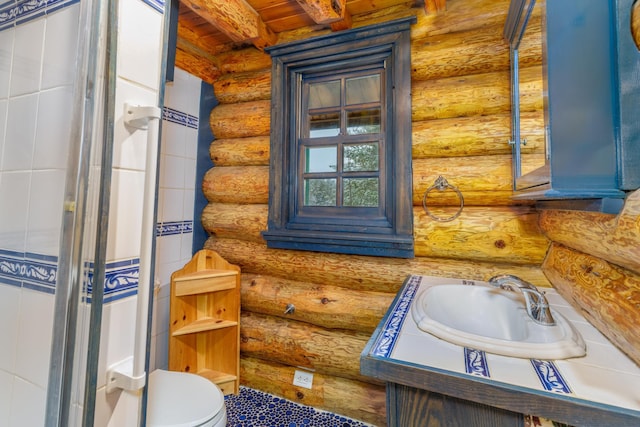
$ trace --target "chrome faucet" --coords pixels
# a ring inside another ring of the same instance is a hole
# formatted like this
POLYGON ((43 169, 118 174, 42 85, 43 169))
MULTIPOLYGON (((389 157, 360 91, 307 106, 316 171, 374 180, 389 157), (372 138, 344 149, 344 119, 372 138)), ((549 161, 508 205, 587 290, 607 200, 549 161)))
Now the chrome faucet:
POLYGON ((518 291, 523 294, 525 301, 528 315, 537 323, 542 325, 551 326, 556 323, 551 313, 548 302, 544 294, 537 289, 534 285, 515 276, 506 274, 495 276, 489 279, 489 283, 502 289, 515 292, 518 291))

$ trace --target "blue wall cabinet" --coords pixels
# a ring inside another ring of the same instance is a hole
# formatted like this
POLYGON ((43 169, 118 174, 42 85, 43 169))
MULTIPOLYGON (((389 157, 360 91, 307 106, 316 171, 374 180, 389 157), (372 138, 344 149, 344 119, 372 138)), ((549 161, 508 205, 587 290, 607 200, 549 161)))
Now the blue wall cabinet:
MULTIPOLYGON (((633 0, 546 0, 542 19, 543 60, 546 150, 546 165, 527 174, 514 173, 515 198, 532 200, 624 198, 626 192, 640 187, 640 55, 631 34, 631 15, 633 0)), ((529 16, 527 12, 536 0, 513 0, 505 28, 505 38, 510 41, 516 82, 515 86, 514 111, 517 115, 517 42, 524 31, 529 16)), ((520 169, 520 145, 514 144, 514 168, 520 169)), ((520 135, 518 127, 514 141, 526 140, 526 135, 520 135)), ((514 126, 519 126, 518 116, 513 118, 514 126)))

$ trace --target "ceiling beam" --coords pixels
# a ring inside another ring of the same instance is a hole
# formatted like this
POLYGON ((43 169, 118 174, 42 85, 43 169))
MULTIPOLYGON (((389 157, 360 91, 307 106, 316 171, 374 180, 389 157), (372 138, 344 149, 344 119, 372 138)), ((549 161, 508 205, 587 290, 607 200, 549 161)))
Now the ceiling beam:
POLYGON ((346 0, 296 0, 298 4, 302 7, 312 20, 318 24, 328 24, 343 20, 345 16, 346 8, 346 0))
POLYGON ((252 43, 259 49, 275 44, 277 40, 276 34, 271 31, 262 20, 257 12, 244 0, 182 0, 182 3, 230 38, 233 42, 243 42, 252 43))
POLYGON ((425 12, 428 14, 436 14, 440 12, 442 12, 446 10, 446 0, 424 0, 425 4, 424 3, 425 12))

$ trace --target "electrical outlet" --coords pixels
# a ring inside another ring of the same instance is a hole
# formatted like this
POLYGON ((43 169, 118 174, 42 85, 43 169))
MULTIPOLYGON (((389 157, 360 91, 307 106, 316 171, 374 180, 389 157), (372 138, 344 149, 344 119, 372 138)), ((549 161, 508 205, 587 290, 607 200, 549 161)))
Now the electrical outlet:
POLYGON ((295 370, 293 382, 293 385, 295 385, 309 389, 313 388, 312 387, 313 377, 313 373, 299 370, 295 370))

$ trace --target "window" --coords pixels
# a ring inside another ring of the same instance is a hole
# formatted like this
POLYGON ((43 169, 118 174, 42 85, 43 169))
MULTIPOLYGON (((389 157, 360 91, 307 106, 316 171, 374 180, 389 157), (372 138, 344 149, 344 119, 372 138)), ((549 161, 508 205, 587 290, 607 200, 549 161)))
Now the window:
POLYGON ((272 75, 271 147, 269 213, 268 230, 263 233, 267 247, 395 257, 413 257, 411 179, 410 24, 416 21, 414 17, 278 46, 267 49, 273 58, 272 75))

